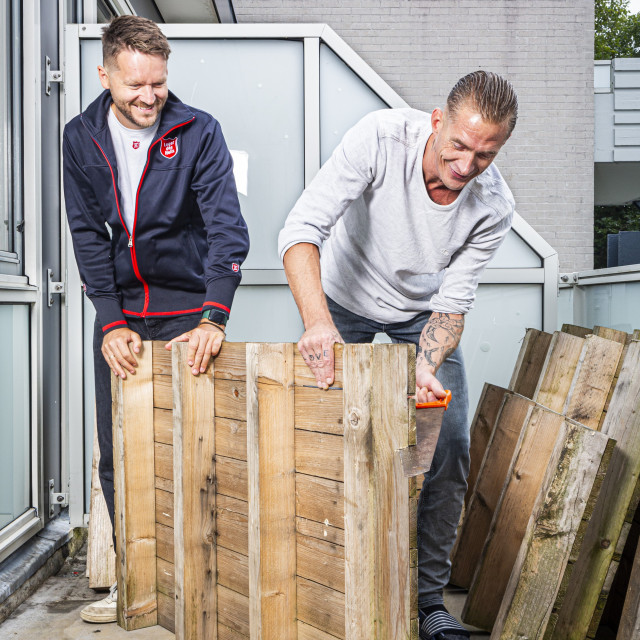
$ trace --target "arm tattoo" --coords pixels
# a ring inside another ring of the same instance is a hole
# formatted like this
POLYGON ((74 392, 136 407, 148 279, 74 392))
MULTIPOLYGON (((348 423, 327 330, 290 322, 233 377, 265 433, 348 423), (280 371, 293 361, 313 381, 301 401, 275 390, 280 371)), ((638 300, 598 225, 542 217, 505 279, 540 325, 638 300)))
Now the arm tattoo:
POLYGON ((434 312, 422 331, 417 352, 417 363, 423 361, 436 370, 457 347, 464 327, 464 316, 456 314, 447 314, 434 312))

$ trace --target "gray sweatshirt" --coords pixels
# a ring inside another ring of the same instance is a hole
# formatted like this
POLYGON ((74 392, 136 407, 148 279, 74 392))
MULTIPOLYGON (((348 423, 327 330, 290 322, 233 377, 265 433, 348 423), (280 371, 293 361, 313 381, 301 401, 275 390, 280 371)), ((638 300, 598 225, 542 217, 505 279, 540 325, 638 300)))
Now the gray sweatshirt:
POLYGON ((423 178, 422 159, 431 130, 429 114, 412 109, 390 109, 370 113, 346 133, 340 144, 296 203, 279 235, 279 251, 281 258, 294 243, 313 243, 321 249, 322 286, 326 294, 349 311, 382 323, 404 322, 427 310, 465 315, 472 307, 476 289, 482 272, 510 229, 514 211, 514 197, 494 164, 466 185, 451 205, 437 205, 428 195, 423 178))

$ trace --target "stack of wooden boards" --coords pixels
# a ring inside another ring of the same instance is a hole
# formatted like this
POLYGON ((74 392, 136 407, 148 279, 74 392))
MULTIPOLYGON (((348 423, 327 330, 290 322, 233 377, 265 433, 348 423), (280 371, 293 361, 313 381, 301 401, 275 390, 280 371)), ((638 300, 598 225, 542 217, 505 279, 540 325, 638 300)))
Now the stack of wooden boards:
POLYGON ((182 639, 254 640, 417 639, 416 479, 404 476, 398 451, 415 444, 415 366, 414 347, 407 345, 336 345, 336 382, 328 392, 317 389, 312 375, 293 344, 225 344, 207 373, 194 378, 186 362, 186 344, 174 345, 171 355, 158 343, 145 343, 136 376, 114 382, 113 398, 119 624, 129 630, 159 623, 182 639))
MULTIPOLYGON (((639 496, 640 452, 640 343, 637 336, 600 327, 590 330, 568 325, 552 335, 528 329, 508 389, 486 384, 472 425, 469 487, 465 501, 465 513, 452 556, 452 583, 469 589, 463 615, 464 622, 492 632, 491 639, 575 640, 595 637, 639 496)), ((625 623, 620 625, 619 640, 637 638, 640 627, 640 574, 627 599, 625 623), (623 632, 624 625, 636 629, 635 634, 623 632)))

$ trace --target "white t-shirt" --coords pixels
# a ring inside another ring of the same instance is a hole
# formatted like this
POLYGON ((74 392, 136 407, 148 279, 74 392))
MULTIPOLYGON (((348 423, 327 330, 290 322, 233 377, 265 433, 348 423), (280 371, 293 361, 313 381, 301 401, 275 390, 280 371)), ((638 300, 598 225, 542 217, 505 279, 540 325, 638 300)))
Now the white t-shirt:
POLYGON ((147 155, 149 147, 158 129, 159 119, 153 126, 143 129, 130 129, 120 123, 114 113, 112 108, 109 108, 108 124, 114 147, 118 170, 118 185, 120 192, 120 202, 122 215, 130 233, 133 229, 135 214, 136 196, 141 177, 147 161, 147 155))
POLYGON ((429 114, 411 109, 389 109, 369 114, 350 130, 294 206, 279 237, 280 257, 295 243, 312 243, 322 248, 321 262, 322 284, 326 294, 347 310, 382 323, 406 322, 422 311, 466 314, 472 306, 480 276, 511 227, 515 204, 511 193, 494 163, 464 186, 454 203, 442 206, 431 200, 425 186, 422 163, 425 148, 431 131, 429 114))

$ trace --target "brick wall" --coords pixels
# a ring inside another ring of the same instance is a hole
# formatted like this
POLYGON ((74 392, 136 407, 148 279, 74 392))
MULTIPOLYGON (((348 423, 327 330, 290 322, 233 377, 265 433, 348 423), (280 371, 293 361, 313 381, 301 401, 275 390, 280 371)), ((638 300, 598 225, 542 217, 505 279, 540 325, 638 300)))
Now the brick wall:
POLYGON ((392 87, 414 108, 430 111, 436 106, 443 106, 447 93, 459 77, 479 67, 505 74, 513 83, 519 94, 520 118, 515 131, 496 162, 513 190, 519 212, 559 253, 562 272, 592 268, 593 254, 593 0, 297 0, 233 0, 238 23, 282 22, 326 22, 392 87))

